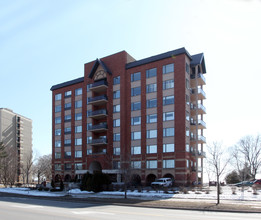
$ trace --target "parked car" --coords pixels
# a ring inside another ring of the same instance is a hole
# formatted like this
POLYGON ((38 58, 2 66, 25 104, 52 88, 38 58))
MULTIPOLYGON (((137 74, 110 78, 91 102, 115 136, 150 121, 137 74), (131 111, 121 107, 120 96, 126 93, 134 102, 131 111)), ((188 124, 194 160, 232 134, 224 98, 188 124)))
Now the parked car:
POLYGON ((252 181, 243 181, 235 184, 234 185, 238 187, 247 186, 251 186, 255 183, 252 181))
POLYGON ((257 185, 261 185, 261 179, 258 179, 254 181, 253 184, 257 185))
POLYGON ((171 178, 161 178, 159 179, 158 179, 151 183, 152 188, 153 187, 157 187, 161 186, 164 187, 168 187, 172 186, 173 181, 172 180, 171 178))

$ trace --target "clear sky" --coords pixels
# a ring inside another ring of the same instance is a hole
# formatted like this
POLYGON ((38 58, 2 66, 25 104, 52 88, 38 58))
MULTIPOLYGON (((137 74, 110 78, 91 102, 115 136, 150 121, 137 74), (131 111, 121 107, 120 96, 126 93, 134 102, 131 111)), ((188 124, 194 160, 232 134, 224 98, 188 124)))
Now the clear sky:
POLYGON ((204 119, 207 124, 207 129, 204 134, 208 142, 221 141, 227 146, 233 145, 244 135, 257 135, 260 131, 261 116, 260 111, 261 105, 259 96, 260 92, 261 72, 260 58, 261 44, 261 0, 79 0, 75 1, 71 0, 14 0, 10 1, 0 0, 0 107, 8 108, 33 120, 33 146, 35 151, 42 155, 51 153, 51 86, 56 84, 83 76, 84 63, 121 51, 125 50, 137 60, 185 46, 191 55, 204 52, 207 72, 206 76, 207 84, 205 88, 207 99, 205 103, 207 114, 204 119))

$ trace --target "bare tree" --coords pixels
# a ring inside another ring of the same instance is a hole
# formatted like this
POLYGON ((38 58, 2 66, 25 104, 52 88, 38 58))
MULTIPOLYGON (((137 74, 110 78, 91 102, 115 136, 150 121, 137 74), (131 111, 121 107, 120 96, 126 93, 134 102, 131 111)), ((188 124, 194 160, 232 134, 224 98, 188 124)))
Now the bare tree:
POLYGON ((46 180, 50 180, 52 175, 51 170, 52 169, 51 164, 52 156, 50 153, 49 155, 45 155, 38 158, 35 165, 33 165, 33 174, 37 176, 39 185, 40 181, 46 180))
POLYGON ((22 173, 24 177, 25 181, 26 179, 26 184, 30 183, 29 182, 29 178, 31 174, 32 170, 33 162, 33 154, 32 156, 31 152, 29 153, 28 154, 24 156, 23 162, 21 163, 21 167, 22 173))
POLYGON ((208 152, 207 163, 209 164, 210 170, 212 170, 213 173, 215 173, 217 184, 217 206, 220 202, 220 178, 221 176, 224 172, 230 160, 230 159, 228 156, 226 159, 226 153, 222 148, 222 144, 215 142, 213 142, 213 144, 207 146, 208 152))
POLYGON ((241 164, 241 168, 249 167, 251 178, 255 179, 257 173, 261 166, 261 135, 256 135, 258 136, 246 136, 240 139, 238 143, 235 147, 234 153, 236 154, 235 156, 237 159, 237 164, 241 164))

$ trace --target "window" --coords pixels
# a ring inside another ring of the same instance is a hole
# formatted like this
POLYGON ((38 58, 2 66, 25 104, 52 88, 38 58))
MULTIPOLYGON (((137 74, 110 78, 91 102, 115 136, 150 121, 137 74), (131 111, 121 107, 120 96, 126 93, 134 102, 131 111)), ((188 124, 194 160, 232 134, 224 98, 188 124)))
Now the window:
POLYGON ((82 151, 75 151, 75 158, 81 158, 82 156, 82 151))
POLYGON ((65 170, 71 170, 71 166, 72 168, 71 164, 72 163, 65 163, 65 170))
POLYGON ((187 159, 186 164, 187 168, 189 168, 190 161, 188 160, 187 159))
POLYGON ((169 80, 163 81, 163 90, 170 89, 170 88, 174 88, 174 80, 172 79, 173 80, 169 80))
POLYGON ((60 159, 61 157, 61 153, 59 152, 55 152, 55 159, 60 159))
POLYGON ((165 153, 174 152, 175 150, 174 144, 163 144, 163 153, 165 153))
POLYGON ((82 138, 75 138, 75 146, 79 146, 82 145, 82 138))
POLYGON ((149 123, 156 123, 157 121, 157 114, 150 114, 152 115, 147 115, 147 119, 146 122, 149 123))
POLYGON ((70 122, 71 120, 71 115, 65 115, 64 119, 66 123, 67 122, 70 122))
POLYGON ((131 140, 140 140, 141 138, 141 132, 139 131, 135 132, 131 132, 131 140))
POLYGON ((93 143, 92 142, 92 137, 90 136, 88 137, 87 138, 87 144, 93 143))
POLYGON ((174 135, 174 128, 163 128, 163 137, 175 136, 174 135))
POLYGON ((56 112, 61 112, 61 105, 57 105, 56 107, 55 105, 55 112, 58 113, 56 112))
POLYGON ((147 102, 147 108, 152 108, 157 107, 157 99, 149 99, 151 100, 147 100, 146 104, 147 102))
POLYGON ((81 133, 82 131, 82 126, 75 126, 75 133, 81 133))
POLYGON ((190 136, 190 132, 188 127, 186 127, 186 136, 189 137, 190 136))
POLYGON ((131 149, 131 154, 134 155, 141 154, 141 146, 132 146, 131 149))
POLYGON ((92 111, 93 110, 87 110, 86 114, 87 112, 86 116, 89 117, 91 115, 92 111))
POLYGON ((117 90, 113 92, 113 99, 121 98, 120 97, 120 90, 117 90))
POLYGON ((141 169, 141 161, 131 161, 131 168, 136 169, 141 169))
POLYGON ((157 130, 147 130, 147 138, 157 138, 157 130))
POLYGON ((119 127, 120 125, 120 119, 114 119, 113 122, 113 127, 119 127))
POLYGON ((133 87, 135 88, 131 88, 131 96, 136 96, 141 94, 141 87, 133 87))
POLYGON ((77 121, 78 120, 82 120, 82 113, 75 113, 75 120, 77 121))
POLYGON ((70 159, 71 157, 71 151, 67 151, 69 152, 65 152, 65 157, 66 159, 70 159))
POLYGON ((62 95, 60 94, 56 94, 55 97, 55 101, 57 101, 61 100, 62 95))
POLYGON ((61 140, 56 140, 55 143, 55 147, 61 147, 61 140))
POLYGON ((65 135, 66 134, 70 134, 71 132, 71 127, 65 127, 64 130, 65 135))
POLYGON ((71 91, 66 91, 65 94, 65 99, 67 97, 71 97, 72 93, 71 91))
POLYGON ((173 159, 169 159, 167 160, 163 160, 163 168, 175 168, 175 161, 173 159))
POLYGON ((186 79, 186 88, 189 89, 190 89, 189 81, 190 80, 186 79))
POLYGON ((113 108, 113 113, 117 113, 120 112, 120 105, 114 105, 113 108))
POLYGON ((154 84, 150 84, 146 85, 146 93, 150 93, 158 91, 157 90, 157 85, 155 82, 154 84))
POLYGON ((55 124, 60 124, 61 122, 61 117, 55 117, 55 124))
POLYGON ((153 68, 153 69, 146 70, 146 78, 148 78, 155 77, 157 74, 157 68, 153 68))
POLYGON ((120 169, 120 161, 113 161, 113 169, 120 169))
POLYGON ((148 160, 147 162, 146 160, 146 165, 147 169, 156 169, 157 167, 157 160, 148 160))
POLYGON ((142 73, 139 72, 131 74, 131 82, 132 82, 136 81, 141 80, 141 74, 142 73))
POLYGON ((113 136, 113 141, 120 141, 120 133, 114 133, 113 136))
POLYGON ((66 110, 72 109, 71 108, 71 103, 65 103, 65 107, 64 105, 65 109, 66 110))
POLYGON ((55 164, 55 170, 61 170, 61 164, 55 164))
POLYGON ((113 154, 116 155, 120 155, 120 147, 114 147, 113 150, 113 154))
POLYGON ((164 74, 165 74, 169 73, 174 72, 174 63, 166 65, 163 66, 163 71, 162 69, 163 73, 164 74))
POLYGON ((157 145, 147 145, 146 150, 147 150, 147 154, 157 153, 157 145))
POLYGON ((118 77, 114 77, 113 80, 113 85, 121 84, 120 83, 120 76, 116 76, 118 77))
POLYGON ((91 129, 92 127, 92 123, 88 123, 87 126, 87 131, 91 129))
POLYGON ((82 163, 75 163, 75 170, 82 170, 82 163))
POLYGON ((55 129, 55 136, 60 136, 61 134, 61 129, 55 129))
POLYGON ((91 155, 92 153, 92 149, 87 149, 87 155, 91 155))
POLYGON ((163 105, 167 105, 174 104, 174 96, 167 96, 163 97, 163 105))
POLYGON ((131 111, 141 110, 141 102, 134 102, 132 103, 131 104, 131 111))
POLYGON ((189 75, 190 73, 190 69, 189 64, 186 63, 186 71, 189 75))
POLYGON ((186 120, 189 121, 190 121, 190 115, 188 111, 186 111, 186 120))
POLYGON ((190 99, 188 95, 186 95, 186 104, 189 105, 190 103, 190 99))
POLYGON ((66 146, 70 146, 71 144, 71 139, 64 139, 64 145, 66 146))
POLYGON ((79 88, 75 90, 75 96, 82 95, 82 88, 79 88))
POLYGON ((190 152, 190 148, 189 144, 186 144, 186 152, 190 152))
POLYGON ((132 117, 131 120, 131 125, 140 125, 141 123, 141 116, 136 116, 138 117, 132 117))
POLYGON ((80 101, 75 101, 75 108, 81 108, 82 106, 82 100, 78 100, 80 101))
POLYGON ((163 121, 175 120, 174 119, 174 112, 163 112, 163 121))

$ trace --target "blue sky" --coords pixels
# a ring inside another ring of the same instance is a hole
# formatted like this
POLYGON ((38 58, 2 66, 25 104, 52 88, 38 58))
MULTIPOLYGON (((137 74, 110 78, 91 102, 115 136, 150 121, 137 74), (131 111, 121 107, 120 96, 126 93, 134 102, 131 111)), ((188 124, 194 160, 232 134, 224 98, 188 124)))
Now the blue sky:
POLYGON ((206 77, 207 83, 205 90, 208 98, 205 104, 208 113, 204 119, 207 124, 207 129, 204 134, 209 142, 221 140, 226 147, 234 144, 244 135, 257 135, 260 131, 261 116, 260 111, 261 105, 259 100, 261 76, 260 54, 261 48, 261 0, 255 0, 130 0, 76 0, 47 0, 43 1, 31 0, 14 0, 10 1, 0 0, 0 107, 6 107, 33 120, 33 148, 41 155, 51 153, 51 86, 56 84, 83 76, 84 63, 121 51, 125 50, 137 60, 179 48, 184 47, 192 54, 204 52, 207 71, 206 77))

